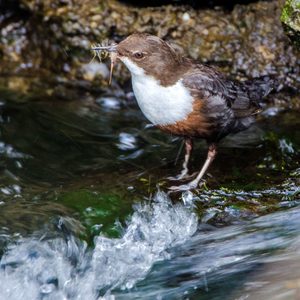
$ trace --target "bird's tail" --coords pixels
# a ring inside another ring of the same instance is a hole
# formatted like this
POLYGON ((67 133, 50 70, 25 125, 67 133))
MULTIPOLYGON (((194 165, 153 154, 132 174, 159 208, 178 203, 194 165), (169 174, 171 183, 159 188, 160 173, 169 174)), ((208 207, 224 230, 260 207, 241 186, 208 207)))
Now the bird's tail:
POLYGON ((276 79, 269 76, 264 76, 256 78, 249 80, 248 79, 245 83, 248 89, 250 94, 250 98, 254 99, 258 101, 259 101, 266 96, 273 90, 276 90, 278 86, 278 83, 276 79))

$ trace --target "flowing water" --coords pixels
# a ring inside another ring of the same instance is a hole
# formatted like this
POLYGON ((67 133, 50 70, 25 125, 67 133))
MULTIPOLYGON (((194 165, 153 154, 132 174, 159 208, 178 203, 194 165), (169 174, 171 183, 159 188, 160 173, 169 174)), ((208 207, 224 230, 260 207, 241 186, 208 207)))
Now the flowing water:
MULTIPOLYGON (((61 102, 57 99, 27 99, 5 91, 0 92, 0 216, 0 247, 1 251, 0 272, 0 299, 237 299, 299 299, 299 247, 300 241, 299 136, 300 114, 296 111, 267 107, 255 126, 247 131, 228 138, 220 145, 219 155, 211 169, 205 188, 200 193, 167 196, 167 177, 179 171, 180 163, 174 165, 181 141, 165 135, 148 125, 133 102, 107 95, 92 96, 82 95, 72 101, 61 102)), ((193 159, 193 169, 197 169, 205 157, 206 145, 199 140, 193 159)))

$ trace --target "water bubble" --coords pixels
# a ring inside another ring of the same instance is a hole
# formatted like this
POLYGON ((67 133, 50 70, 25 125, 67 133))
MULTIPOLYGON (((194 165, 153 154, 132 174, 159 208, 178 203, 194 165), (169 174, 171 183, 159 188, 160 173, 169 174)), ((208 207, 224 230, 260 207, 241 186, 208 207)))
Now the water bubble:
POLYGON ((280 139, 279 142, 279 147, 283 154, 293 154, 295 151, 293 147, 292 143, 291 143, 287 141, 285 140, 287 139, 280 139))
POLYGON ((199 197, 198 197, 195 195, 190 191, 187 191, 182 194, 182 200, 184 205, 188 207, 194 208, 195 206, 196 201, 200 201, 199 197))
POLYGON ((96 103, 105 108, 110 109, 119 109, 120 107, 120 100, 118 98, 110 97, 102 97, 98 99, 97 98, 96 103))
POLYGON ((6 188, 1 188, 0 190, 3 194, 8 195, 10 195, 12 192, 9 188, 5 187, 6 188))
POLYGON ((273 117, 277 115, 278 115, 278 113, 282 111, 282 108, 276 107, 271 107, 269 108, 268 108, 262 112, 262 116, 263 115, 266 117, 273 117))
POLYGON ((44 294, 48 294, 52 292, 55 288, 55 285, 53 284, 43 284, 40 288, 41 293, 44 294))
POLYGON ((3 143, 5 142, 0 142, 0 154, 3 154, 10 158, 30 158, 30 156, 17 151, 10 145, 8 144, 3 143))
POLYGON ((119 149, 124 150, 131 150, 136 148, 137 141, 136 139, 133 135, 128 133, 123 132, 119 134, 119 143, 117 145, 119 149))

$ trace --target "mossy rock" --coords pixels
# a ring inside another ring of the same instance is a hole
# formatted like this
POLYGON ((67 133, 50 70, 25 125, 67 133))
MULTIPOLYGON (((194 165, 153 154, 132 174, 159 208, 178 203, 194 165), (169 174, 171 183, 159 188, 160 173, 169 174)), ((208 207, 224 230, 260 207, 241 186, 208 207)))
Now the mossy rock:
POLYGON ((113 192, 107 192, 103 193, 82 189, 67 192, 59 196, 57 201, 70 209, 73 209, 79 217, 80 221, 85 225, 88 230, 88 234, 92 236, 100 233, 115 237, 118 236, 118 232, 115 222, 117 219, 121 222, 125 221, 127 216, 131 211, 131 204, 124 200, 124 196, 113 192))
POLYGON ((282 23, 285 30, 287 34, 290 38, 296 45, 300 50, 300 0, 287 0, 282 11, 281 18, 282 23))

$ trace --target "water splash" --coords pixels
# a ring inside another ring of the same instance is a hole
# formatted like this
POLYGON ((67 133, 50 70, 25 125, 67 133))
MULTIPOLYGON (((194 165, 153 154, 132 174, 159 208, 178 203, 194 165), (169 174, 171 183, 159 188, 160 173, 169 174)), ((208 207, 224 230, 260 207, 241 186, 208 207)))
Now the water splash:
POLYGON ((71 235, 65 239, 59 238, 47 240, 28 238, 21 239, 17 244, 11 245, 3 256, 0 263, 0 280, 2 287, 0 293, 0 300, 9 299, 14 300, 23 299, 114 299, 114 289, 124 290, 133 288, 135 284, 145 278, 155 263, 170 258, 169 249, 175 246, 182 244, 196 232, 198 222, 196 214, 192 210, 191 206, 180 204, 173 205, 165 193, 159 192, 151 202, 135 205, 133 213, 120 238, 116 239, 99 236, 95 239, 95 247, 92 251, 87 249, 86 243, 78 241, 71 235))

